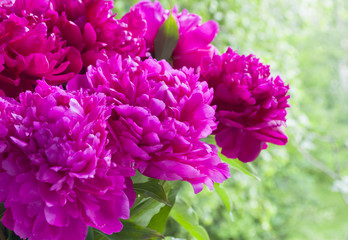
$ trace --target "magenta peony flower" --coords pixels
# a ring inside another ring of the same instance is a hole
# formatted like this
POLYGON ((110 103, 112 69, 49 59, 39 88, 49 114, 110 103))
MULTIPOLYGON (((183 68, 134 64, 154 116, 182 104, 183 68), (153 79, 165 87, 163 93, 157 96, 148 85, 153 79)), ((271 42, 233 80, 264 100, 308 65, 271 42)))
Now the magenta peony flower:
POLYGON ((222 148, 222 153, 228 157, 233 158, 238 158, 244 162, 255 161, 261 150, 266 148, 268 142, 279 145, 283 145, 287 143, 287 137, 283 128, 285 126, 286 108, 289 107, 287 100, 291 96, 287 95, 288 88, 279 76, 275 78, 270 77, 269 66, 264 65, 256 58, 252 55, 246 56, 240 56, 230 48, 222 56, 216 55, 211 59, 205 58, 201 65, 201 79, 207 81, 209 85, 214 88, 214 99, 212 103, 217 106, 216 115, 219 124, 215 133, 217 145, 222 148))
POLYGON ((166 180, 182 180, 190 182, 194 188, 195 192, 201 191, 204 184, 213 189, 213 182, 221 183, 230 176, 227 164, 221 162, 218 156, 216 147, 199 141, 200 138, 205 138, 216 128, 214 108, 209 105, 214 94, 205 82, 198 82, 199 76, 193 73, 193 69, 173 70, 167 62, 149 59, 144 62, 118 56, 106 61, 97 61, 97 67, 90 66, 87 73, 87 78, 77 78, 68 84, 68 88, 74 88, 88 85, 97 92, 101 92, 106 94, 110 103, 115 105, 112 115, 108 122, 112 134, 122 147, 122 154, 129 158, 114 157, 123 161, 118 164, 128 167, 133 166, 146 176, 166 180))
POLYGON ((112 12, 113 5, 111 1, 99 0, 69 1, 65 0, 40 1, 17 1, 2 2, 0 6, 0 88, 8 97, 17 97, 19 93, 28 90, 33 90, 36 80, 44 78, 50 84, 59 84, 66 83, 77 74, 85 70, 91 64, 95 64, 97 59, 106 59, 118 53, 127 56, 145 56, 146 50, 144 36, 146 29, 146 24, 138 10, 131 11, 119 20, 114 19, 112 12))
POLYGON ((59 14, 50 18, 52 27, 55 25, 67 41, 68 45, 71 45, 78 49, 82 52, 82 57, 85 68, 92 63, 94 66, 97 59, 101 59, 105 60, 117 53, 126 56, 145 56, 146 50, 144 36, 146 29, 146 23, 138 11, 134 10, 125 15, 119 20, 114 19, 115 15, 112 12, 113 6, 112 1, 100 0, 87 0, 79 1, 57 0, 52 1, 54 11, 59 14))
POLYGON ((23 14, 26 15, 31 13, 35 15, 39 15, 43 13, 47 10, 49 6, 50 0, 34 0, 36 1, 30 0, 2 0, 0 3, 0 8, 9 14, 14 13, 19 16, 23 16, 23 14))
POLYGON ((134 170, 119 166, 112 160, 111 155, 115 148, 109 146, 107 122, 112 110, 106 105, 106 96, 100 93, 90 95, 83 91, 67 92, 60 88, 51 86, 41 81, 37 85, 35 94, 28 91, 19 95, 19 103, 11 99, 0 97, 0 202, 4 202, 6 210, 1 222, 22 238, 34 239, 85 239, 87 232, 87 227, 91 226, 109 234, 119 231, 123 228, 119 218, 125 219, 129 217, 129 207, 133 203, 135 196, 129 176, 134 175, 134 170))
MULTIPOLYGON (((177 45, 172 54, 173 67, 177 69, 184 67, 190 67, 197 68, 200 64, 201 58, 208 56, 212 57, 213 54, 218 52, 216 48, 211 43, 218 32, 218 24, 214 21, 211 20, 205 23, 201 24, 201 17, 190 13, 185 9, 180 13, 178 13, 177 7, 172 10, 179 29, 179 39, 177 45)), ((153 2, 149 0, 143 0, 134 6, 134 9, 138 9, 147 22, 147 30, 145 36, 147 46, 150 53, 154 53, 154 40, 159 29, 166 19, 168 18, 170 11, 163 8, 159 1, 156 0, 153 2)))
POLYGON ((81 70, 82 64, 79 52, 75 48, 67 47, 62 39, 54 33, 48 33, 47 25, 40 18, 30 14, 26 17, 21 17, 11 13, 10 15, 6 15, 6 19, 0 20, 0 89, 4 91, 8 97, 16 97, 19 93, 28 89, 32 90, 36 80, 44 77, 48 83, 54 84, 58 84, 66 82, 81 70))

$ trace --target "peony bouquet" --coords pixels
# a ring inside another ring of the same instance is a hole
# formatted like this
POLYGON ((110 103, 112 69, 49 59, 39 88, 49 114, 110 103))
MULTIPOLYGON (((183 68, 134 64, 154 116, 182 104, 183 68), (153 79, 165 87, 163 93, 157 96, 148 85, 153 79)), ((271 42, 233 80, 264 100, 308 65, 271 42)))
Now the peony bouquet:
POLYGON ((153 197, 153 187, 167 193, 162 186, 170 181, 185 181, 191 184, 195 193, 200 192, 205 184, 210 189, 214 189, 214 183, 221 183, 230 177, 229 165, 221 160, 219 150, 227 158, 248 162, 255 160, 268 143, 283 145, 288 141, 284 131, 288 94, 288 88, 280 77, 271 77, 269 68, 252 55, 244 56, 229 48, 222 55, 212 43, 219 30, 218 24, 213 21, 202 23, 200 16, 175 8, 166 11, 158 1, 143 0, 137 4, 123 17, 116 19, 112 11, 113 3, 107 0, 1 0, 0 5, 0 183, 1 223, 7 228, 0 233, 0 239, 5 239, 12 231, 21 238, 33 240, 52 239, 69 239, 84 240, 91 229, 105 236, 121 232, 125 224, 132 229, 136 223, 124 221, 130 217, 130 208, 136 204, 141 209, 140 200, 153 197), (135 183, 133 179, 146 176, 147 182, 135 183), (211 135, 215 137, 215 141, 201 141, 211 135))

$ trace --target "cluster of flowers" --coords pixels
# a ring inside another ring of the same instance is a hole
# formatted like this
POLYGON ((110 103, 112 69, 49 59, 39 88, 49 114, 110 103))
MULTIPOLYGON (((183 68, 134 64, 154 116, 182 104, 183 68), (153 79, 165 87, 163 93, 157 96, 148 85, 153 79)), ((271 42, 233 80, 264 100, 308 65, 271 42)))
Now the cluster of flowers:
POLYGON ((218 31, 218 24, 212 20, 201 24, 201 18, 184 10, 180 13, 177 9, 165 10, 158 1, 153 2, 146 0, 137 4, 119 20, 112 14, 113 2, 105 0, 83 0, 79 1, 61 0, 5 0, 0 2, 0 201, 4 202, 5 210, 2 223, 22 238, 35 239, 85 239, 88 225, 109 234, 121 231, 122 227, 120 220, 129 218, 129 209, 136 198, 131 179, 136 170, 148 177, 165 180, 180 180, 190 182, 196 193, 203 189, 203 184, 212 189, 215 182, 220 183, 230 177, 228 165, 219 159, 217 146, 199 141, 211 134, 215 135, 217 145, 222 148, 222 154, 246 162, 253 161, 266 146, 267 142, 283 145, 288 141, 284 131, 288 94, 288 88, 279 77, 270 77, 269 67, 264 65, 253 55, 241 56, 230 48, 222 56, 211 43, 218 31), (161 26, 170 18, 174 18, 179 33, 177 42, 169 60, 154 60, 157 34, 161 26))

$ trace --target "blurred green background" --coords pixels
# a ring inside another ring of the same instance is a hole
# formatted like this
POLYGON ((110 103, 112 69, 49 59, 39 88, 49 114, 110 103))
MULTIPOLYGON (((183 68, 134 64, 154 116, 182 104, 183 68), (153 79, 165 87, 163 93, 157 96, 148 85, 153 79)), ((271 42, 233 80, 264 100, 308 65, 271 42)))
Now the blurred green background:
MULTIPOLYGON (((290 86, 290 103, 292 107, 288 112, 288 128, 289 144, 285 147, 271 146, 254 162, 250 166, 261 181, 255 179, 235 170, 231 170, 232 178, 220 186, 228 192, 231 207, 224 205, 216 192, 203 191, 195 197, 189 184, 180 191, 181 199, 191 206, 190 211, 198 216, 199 222, 207 231, 212 240, 284 239, 289 240, 315 239, 348 240, 348 54, 348 1, 344 0, 203 0, 196 1, 175 0, 160 2, 167 8, 176 5, 181 9, 186 8, 191 12, 201 15, 204 21, 212 19, 220 23, 220 32, 214 43, 223 53, 229 45, 241 54, 255 54, 265 63, 270 65, 273 75, 280 75, 290 86)), ((171 218, 167 224, 165 235, 176 237, 170 239, 194 239, 171 218)), ((115 5, 118 16, 122 16, 136 1, 124 1, 116 0, 115 5)))

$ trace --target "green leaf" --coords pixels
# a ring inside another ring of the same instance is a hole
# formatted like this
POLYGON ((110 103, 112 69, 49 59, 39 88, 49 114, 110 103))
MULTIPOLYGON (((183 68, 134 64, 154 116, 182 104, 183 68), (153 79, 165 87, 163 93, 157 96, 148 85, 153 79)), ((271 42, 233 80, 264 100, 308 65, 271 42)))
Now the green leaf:
POLYGON ((237 159, 230 159, 220 153, 219 152, 219 156, 221 160, 227 163, 233 168, 234 168, 243 173, 259 181, 261 181, 261 179, 255 174, 253 172, 247 164, 242 162, 237 159))
MULTIPOLYGON (((169 215, 171 210, 175 203, 176 199, 176 197, 179 191, 181 186, 181 182, 179 182, 169 190, 168 199, 170 205, 166 205, 162 207, 158 213, 153 216, 150 222, 147 227, 162 233, 164 231, 167 221, 169 215)), ((169 184, 168 182, 166 186, 170 185, 169 184)))
POLYGON ((92 227, 88 227, 88 232, 85 240, 94 240, 94 229, 92 227))
POLYGON ((153 179, 145 176, 137 170, 136 173, 136 175, 134 176, 132 176, 132 181, 134 184, 137 183, 142 183, 148 181, 149 179, 153 179))
POLYGON ((229 197, 229 196, 225 189, 220 186, 220 184, 216 183, 214 185, 214 189, 216 193, 217 193, 219 197, 222 201, 226 208, 230 213, 231 210, 231 203, 229 197))
POLYGON ((209 135, 208 137, 200 139, 200 141, 210 144, 212 144, 216 145, 215 137, 213 135, 209 135))
POLYGON ((97 229, 94 229, 94 233, 95 237, 94 240, 145 240, 153 238, 159 238, 164 239, 164 236, 157 232, 153 230, 146 228, 140 226, 130 221, 122 221, 123 225, 123 228, 121 232, 112 234, 113 235, 108 235, 104 233, 97 229))
POLYGON ((164 59, 171 63, 172 61, 171 57, 174 50, 178 42, 179 38, 179 30, 175 19, 171 12, 168 18, 162 25, 158 31, 155 38, 154 42, 155 58, 158 60, 164 59))
POLYGON ((130 209, 130 216, 129 220, 130 220, 139 225, 145 227, 148 225, 152 217, 153 216, 158 213, 163 206, 163 203, 161 203, 151 198, 147 199, 143 199, 141 200, 130 209))
POLYGON ((172 210, 170 214, 170 216, 184 228, 188 232, 194 237, 198 240, 210 240, 209 236, 207 232, 203 227, 199 225, 199 223, 197 215, 191 207, 186 203, 182 201, 177 201, 172 210))
POLYGON ((143 183, 135 183, 133 186, 136 193, 141 195, 143 197, 149 197, 154 199, 159 202, 169 205, 169 203, 165 192, 162 185, 160 185, 156 179, 152 179, 147 182, 143 183))
POLYGON ((227 192, 224 188, 221 187, 221 184, 215 183, 214 185, 214 189, 215 191, 218 195, 221 200, 228 211, 230 215, 232 222, 234 219, 232 211, 232 203, 227 192))

